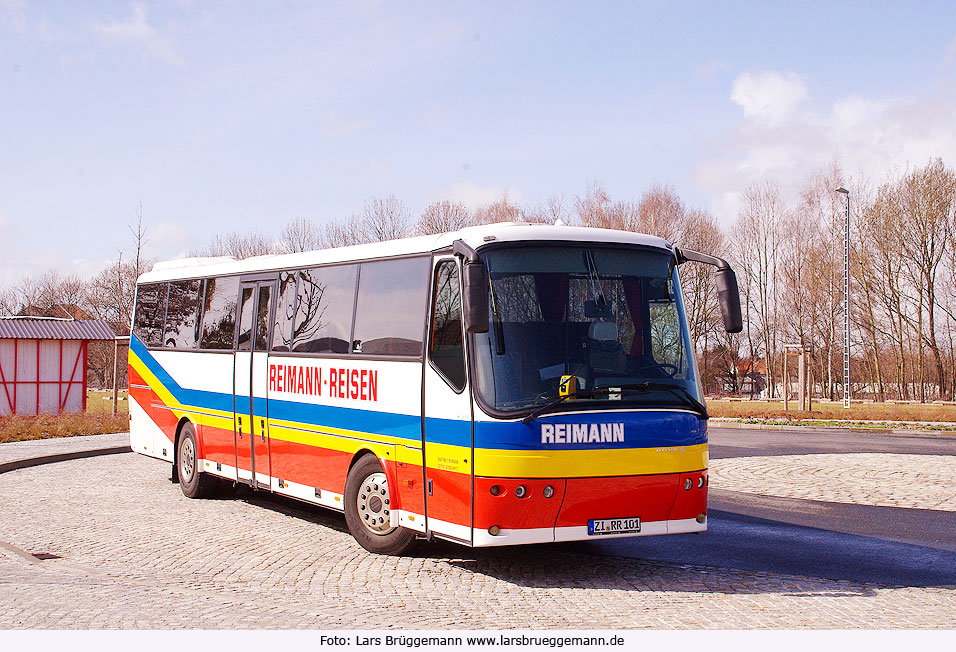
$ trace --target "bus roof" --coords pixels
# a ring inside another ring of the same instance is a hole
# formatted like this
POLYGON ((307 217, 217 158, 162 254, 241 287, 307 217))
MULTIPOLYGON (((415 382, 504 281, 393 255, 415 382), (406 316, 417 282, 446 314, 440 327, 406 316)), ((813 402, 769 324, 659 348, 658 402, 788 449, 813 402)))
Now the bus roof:
POLYGON ((286 254, 271 254, 238 260, 227 256, 200 258, 186 258, 156 263, 151 270, 139 278, 140 283, 200 277, 220 276, 315 266, 325 264, 342 263, 430 253, 451 248, 454 241, 460 239, 473 248, 478 249, 493 242, 533 242, 537 241, 600 242, 641 245, 672 250, 672 246, 664 239, 649 235, 623 231, 585 227, 508 222, 468 227, 453 232, 336 248, 286 254))

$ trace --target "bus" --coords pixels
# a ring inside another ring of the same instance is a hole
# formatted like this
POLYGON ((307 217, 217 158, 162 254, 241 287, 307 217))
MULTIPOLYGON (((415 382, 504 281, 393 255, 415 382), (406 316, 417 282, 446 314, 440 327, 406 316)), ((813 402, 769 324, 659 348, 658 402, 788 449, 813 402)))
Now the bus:
POLYGON ((169 462, 185 496, 201 499, 221 488, 243 485, 343 512, 349 531, 363 548, 379 554, 402 554, 420 539, 438 538, 478 547, 696 532, 707 529, 707 413, 682 301, 678 268, 688 260, 713 265, 725 329, 738 333, 742 325, 734 270, 721 258, 680 248, 650 235, 585 227, 510 223, 470 227, 451 233, 316 251, 249 258, 194 258, 159 263, 138 279, 129 357, 130 444, 133 451, 169 462))

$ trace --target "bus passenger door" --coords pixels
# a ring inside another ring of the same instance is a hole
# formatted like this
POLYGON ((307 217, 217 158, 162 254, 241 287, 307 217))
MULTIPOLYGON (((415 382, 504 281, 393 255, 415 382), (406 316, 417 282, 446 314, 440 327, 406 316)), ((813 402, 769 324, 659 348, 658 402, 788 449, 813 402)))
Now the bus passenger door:
POLYGON ((468 389, 462 321, 459 264, 455 258, 438 257, 435 264, 432 282, 429 329, 424 369, 424 425, 423 438, 425 489, 426 526, 429 531, 471 543, 472 514, 473 464, 472 408, 468 389))
POLYGON ((244 281, 240 286, 239 324, 235 362, 235 418, 237 471, 239 480, 247 482, 253 486, 269 487, 271 478, 267 402, 268 347, 269 327, 272 320, 272 300, 274 281, 244 281))

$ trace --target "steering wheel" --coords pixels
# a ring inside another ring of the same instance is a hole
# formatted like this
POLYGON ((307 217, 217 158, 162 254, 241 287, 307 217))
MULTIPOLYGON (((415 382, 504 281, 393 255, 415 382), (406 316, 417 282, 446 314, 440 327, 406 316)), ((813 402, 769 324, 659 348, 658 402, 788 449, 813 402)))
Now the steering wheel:
POLYGON ((670 378, 675 378, 678 374, 680 370, 678 366, 670 363, 662 363, 658 365, 659 369, 663 370, 666 375, 670 378))
POLYGON ((642 373, 646 371, 662 372, 667 378, 674 378, 679 374, 680 370, 678 366, 670 363, 659 363, 647 361, 639 365, 635 371, 638 373, 642 373))

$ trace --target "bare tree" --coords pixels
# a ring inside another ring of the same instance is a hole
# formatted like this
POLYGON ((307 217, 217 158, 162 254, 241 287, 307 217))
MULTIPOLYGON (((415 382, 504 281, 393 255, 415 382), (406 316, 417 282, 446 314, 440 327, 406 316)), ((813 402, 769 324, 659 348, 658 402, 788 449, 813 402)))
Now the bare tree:
POLYGON ((274 253, 275 247, 270 239, 259 231, 254 231, 245 235, 235 232, 230 232, 224 236, 216 235, 210 244, 193 255, 202 256, 231 256, 237 259, 241 259, 274 253))
POLYGON ((405 203, 393 195, 369 199, 365 204, 360 223, 362 238, 365 242, 373 242, 391 240, 405 237, 411 234, 411 214, 405 203))
POLYGON ((476 224, 485 224, 522 221, 523 213, 521 208, 516 204, 512 203, 506 191, 497 199, 491 203, 477 209, 473 219, 476 224))
POLYGON ((592 183, 588 185, 584 196, 575 198, 575 207, 579 223, 588 227, 636 231, 640 231, 640 210, 639 205, 625 201, 613 201, 601 183, 592 183))
POLYGON ((683 203, 673 188, 659 184, 654 184, 642 197, 637 207, 638 218, 637 229, 632 227, 627 230, 636 230, 663 238, 672 242, 680 242, 687 227, 688 213, 683 203))
MULTIPOLYGON (((768 180, 751 185, 746 192, 733 231, 738 272, 742 276, 749 309, 758 325, 761 340, 760 347, 767 362, 768 396, 774 398, 774 367, 778 350, 778 297, 779 267, 778 250, 787 209, 776 183, 768 180)), ((752 351, 756 353, 753 339, 748 335, 752 351)), ((748 315, 748 332, 751 319, 748 315)))
MULTIPOLYGON (((941 265, 949 243, 948 225, 956 200, 956 174, 945 166, 941 159, 935 159, 923 168, 910 172, 902 181, 899 194, 900 210, 905 217, 902 224, 900 245, 905 258, 905 266, 911 283, 919 295, 917 337, 920 342, 919 349, 924 344, 930 348, 936 367, 936 380, 941 395, 947 390, 947 373, 937 334, 938 291, 937 282, 941 265)), ((924 386, 926 378, 923 366, 923 357, 921 353, 918 360, 920 375, 920 400, 926 400, 924 386)))
POLYGON ((291 253, 315 250, 324 247, 323 233, 313 221, 303 217, 297 217, 286 224, 281 230, 277 249, 283 253, 291 253))
MULTIPOLYGON (((700 264, 685 264, 680 269, 681 284, 690 332, 693 344, 698 352, 706 351, 708 339, 716 335, 721 326, 721 321, 716 299, 716 286, 712 269, 708 266, 700 264)), ((680 246, 699 251, 720 254, 725 249, 725 239, 714 217, 704 211, 692 211, 688 216, 680 246)))
POLYGON ((522 220, 531 223, 556 224, 560 219, 560 223, 570 224, 572 220, 572 215, 567 207, 563 196, 552 195, 542 203, 527 208, 522 211, 522 220))
POLYGON ((418 234, 425 235, 456 231, 473 223, 473 216, 465 205, 460 202, 453 202, 445 200, 432 203, 424 210, 415 230, 418 234))
POLYGON ((584 196, 576 197, 574 201, 578 221, 582 226, 605 228, 610 223, 609 210, 611 203, 611 198, 600 182, 590 182, 587 186, 584 196))
POLYGON ((136 213, 137 217, 136 228, 134 229, 131 225, 127 225, 133 237, 135 244, 134 266, 135 276, 137 277, 146 271, 146 266, 142 258, 144 246, 148 243, 147 230, 143 223, 143 209, 141 201, 136 213))
POLYGON ((14 297, 19 306, 17 314, 28 316, 81 319, 85 317, 83 303, 85 287, 82 279, 77 274, 65 274, 53 268, 34 277, 28 277, 21 279, 14 292, 14 297))
POLYGON ((324 225, 322 236, 322 241, 324 248, 333 248, 367 243, 373 241, 366 239, 366 232, 363 226, 361 217, 354 215, 346 221, 331 220, 324 225))
POLYGON ((16 303, 16 298, 13 290, 9 289, 4 286, 0 286, 0 317, 13 315, 15 313, 16 303))

